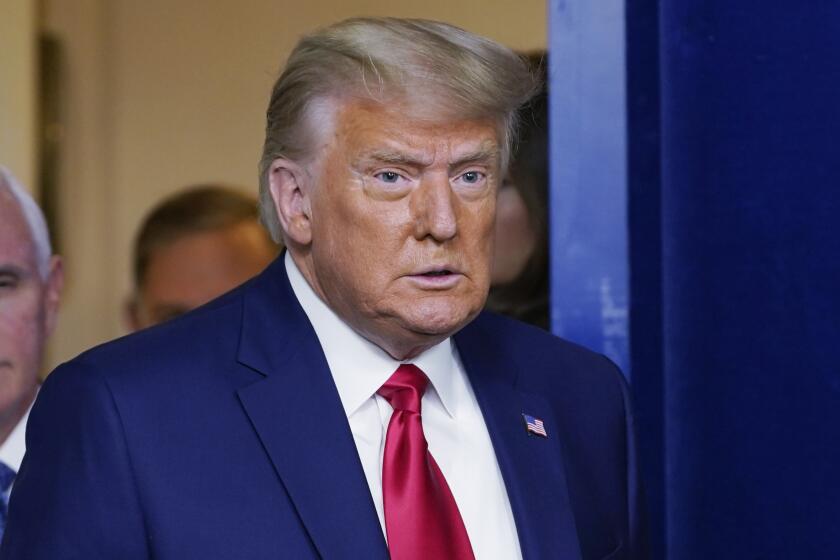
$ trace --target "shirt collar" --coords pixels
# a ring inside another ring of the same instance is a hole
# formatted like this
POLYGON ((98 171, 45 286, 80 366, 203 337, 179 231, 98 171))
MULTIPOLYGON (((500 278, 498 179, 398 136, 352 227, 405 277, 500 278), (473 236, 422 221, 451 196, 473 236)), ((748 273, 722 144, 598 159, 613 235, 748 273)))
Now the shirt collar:
POLYGON ((0 446, 0 460, 16 472, 18 472, 26 449, 25 434, 27 421, 35 399, 33 401, 23 416, 4 442, 0 446))
POLYGON ((459 392, 455 384, 455 350, 450 337, 412 359, 402 362, 394 359, 383 350, 360 335, 346 323, 315 294, 287 251, 284 260, 286 271, 293 291, 314 329, 323 350, 339 394, 345 413, 349 417, 372 397, 402 363, 412 363, 425 372, 448 414, 454 417, 459 392))

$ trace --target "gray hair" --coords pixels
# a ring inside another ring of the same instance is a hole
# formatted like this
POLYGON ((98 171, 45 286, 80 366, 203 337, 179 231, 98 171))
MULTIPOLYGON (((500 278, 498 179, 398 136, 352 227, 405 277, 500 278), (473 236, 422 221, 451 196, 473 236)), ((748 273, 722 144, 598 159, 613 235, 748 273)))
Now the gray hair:
POLYGON ((6 167, 0 165, 0 188, 6 187, 18 203, 24 218, 30 229, 39 273, 44 280, 48 277, 52 252, 48 230, 45 218, 39 206, 31 196, 6 167))
POLYGON ((330 98, 364 98, 383 103, 393 99, 409 102, 411 107, 434 112, 438 118, 449 116, 462 119, 496 119, 501 130, 502 170, 506 169, 517 127, 517 111, 538 90, 539 82, 519 55, 498 43, 445 23, 427 20, 386 18, 358 18, 343 21, 304 37, 293 50, 281 75, 275 83, 267 111, 266 135, 260 165, 260 217, 276 242, 281 238, 280 224, 269 190, 269 174, 271 163, 280 156, 295 161, 303 161, 312 150, 313 119, 321 101, 330 98))

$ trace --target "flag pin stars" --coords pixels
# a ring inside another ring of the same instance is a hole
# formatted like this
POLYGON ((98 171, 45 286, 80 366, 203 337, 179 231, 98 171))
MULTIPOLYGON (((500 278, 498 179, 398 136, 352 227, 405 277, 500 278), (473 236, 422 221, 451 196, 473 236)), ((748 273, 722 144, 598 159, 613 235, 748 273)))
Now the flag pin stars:
POLYGON ((528 414, 523 413, 522 415, 524 419, 526 425, 526 429, 529 435, 531 434, 539 436, 547 439, 547 433, 544 424, 542 420, 528 414))

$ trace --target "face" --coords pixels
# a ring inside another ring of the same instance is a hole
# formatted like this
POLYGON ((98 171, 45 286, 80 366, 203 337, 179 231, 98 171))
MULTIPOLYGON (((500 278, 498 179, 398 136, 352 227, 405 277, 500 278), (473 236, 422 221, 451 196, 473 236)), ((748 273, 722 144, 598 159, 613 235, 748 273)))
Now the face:
POLYGON ((400 107, 353 102, 341 105, 334 115, 333 128, 313 166, 310 180, 298 181, 302 196, 286 205, 293 209, 300 208, 301 220, 290 220, 293 257, 318 295, 355 330, 398 359, 409 358, 456 332, 476 316, 486 300, 489 282, 494 212, 500 160, 498 127, 491 121, 454 121, 433 123, 412 117, 400 107))
POLYGON ((535 249, 537 236, 530 219, 526 205, 517 188, 509 184, 503 184, 498 196, 495 229, 495 247, 491 281, 494 286, 511 282, 518 278, 535 249))
POLYGON ((38 383, 45 341, 54 326, 57 312, 62 279, 61 264, 57 256, 52 259, 46 280, 40 274, 30 229, 14 196, 5 187, 0 187, 0 426, 11 420, 15 422, 25 411, 34 396, 38 383))
POLYGON ((144 284, 129 311, 129 322, 132 329, 136 330, 166 321, 202 305, 234 288, 262 271, 276 255, 276 247, 268 240, 259 223, 247 221, 227 228, 188 234, 161 248, 152 253, 145 276, 144 284))

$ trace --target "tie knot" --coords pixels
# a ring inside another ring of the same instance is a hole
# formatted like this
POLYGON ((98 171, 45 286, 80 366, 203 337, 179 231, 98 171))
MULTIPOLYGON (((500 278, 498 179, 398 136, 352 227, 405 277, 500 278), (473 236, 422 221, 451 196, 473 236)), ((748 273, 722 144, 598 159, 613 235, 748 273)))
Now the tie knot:
POLYGON ((381 396, 386 399, 395 411, 399 410, 420 413, 421 409, 421 399, 428 385, 428 379, 422 370, 412 364, 404 364, 399 367, 377 392, 381 396))

